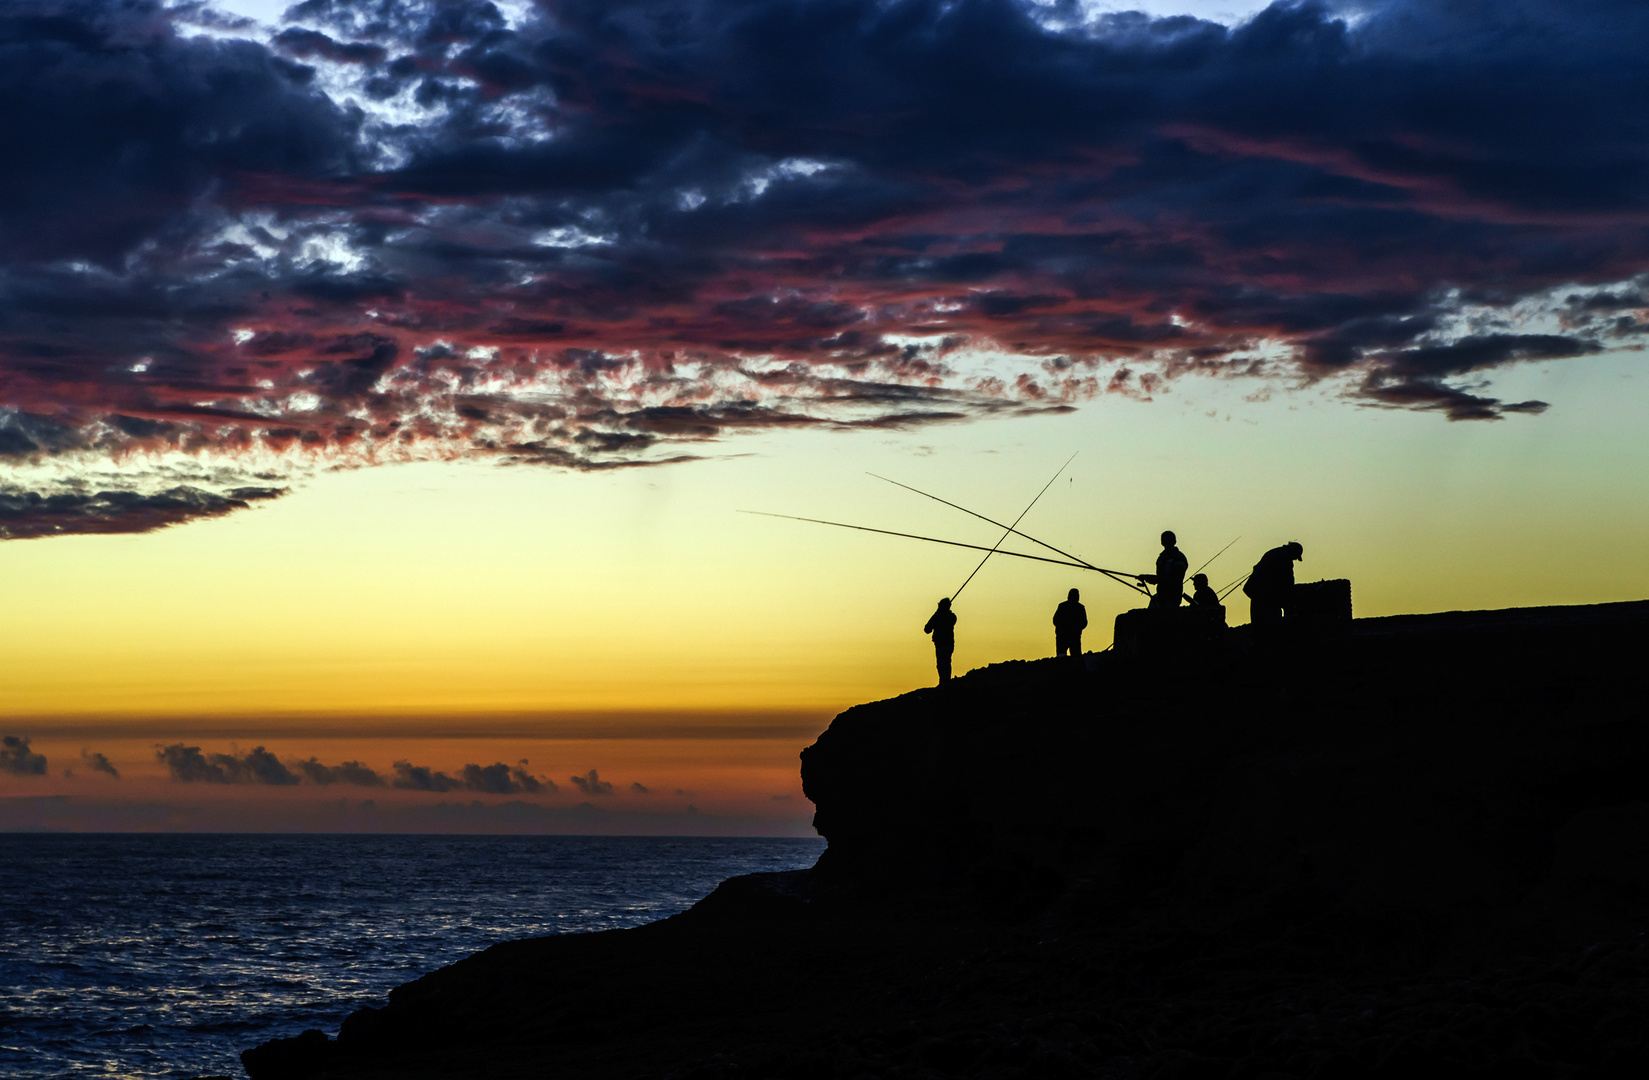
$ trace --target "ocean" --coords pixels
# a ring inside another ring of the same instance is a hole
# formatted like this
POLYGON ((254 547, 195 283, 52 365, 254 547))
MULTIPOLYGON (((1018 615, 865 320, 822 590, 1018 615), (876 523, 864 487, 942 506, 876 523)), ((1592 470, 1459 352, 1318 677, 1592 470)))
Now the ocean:
POLYGON ((334 1034, 344 1016, 361 1005, 382 1003, 389 989, 502 940, 635 926, 681 912, 732 875, 810 867, 825 847, 822 839, 510 836, 174 834, 68 835, 5 835, 0 896, 0 1074, 13 1080, 77 1077, 182 1078, 213 1074, 241 1077, 240 1050, 313 1027, 334 1034))

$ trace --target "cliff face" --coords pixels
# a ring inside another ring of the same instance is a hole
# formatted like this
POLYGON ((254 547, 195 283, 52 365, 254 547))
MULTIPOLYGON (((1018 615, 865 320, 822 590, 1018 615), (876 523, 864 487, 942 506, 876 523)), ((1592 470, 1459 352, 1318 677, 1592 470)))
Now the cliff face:
POLYGON ((843 885, 892 884, 1025 899, 1061 895, 1074 913, 1129 909, 1144 902, 1205 924, 1306 912, 1355 916, 1422 915, 1461 930, 1535 928, 1567 938, 1640 918, 1649 907, 1649 723, 1640 673, 1649 637, 1649 602, 1358 620, 1344 633, 1260 645, 1242 628, 1210 655, 1123 659, 1114 654, 992 665, 950 683, 848 710, 801 756, 804 790, 817 806, 815 825, 831 844, 816 874, 843 885))
POLYGON ((315 1030, 243 1054, 251 1080, 546 1076, 744 1080, 754 1077, 1209 1077, 1592 1077, 1649 1076, 1649 723, 1637 675, 1649 635, 1649 602, 1364 620, 1261 646, 1240 629, 1199 654, 1000 663, 950 684, 847 710, 803 755, 803 780, 830 848, 815 870, 733 879, 688 913, 639 929, 508 942, 392 991, 387 1007, 353 1013, 334 1040, 315 1030))

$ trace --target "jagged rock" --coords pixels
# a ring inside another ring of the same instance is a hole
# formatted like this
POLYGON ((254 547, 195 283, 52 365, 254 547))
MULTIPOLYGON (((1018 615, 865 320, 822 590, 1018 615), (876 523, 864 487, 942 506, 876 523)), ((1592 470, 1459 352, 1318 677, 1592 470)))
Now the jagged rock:
POLYGON ((315 1029, 310 1029, 293 1038, 271 1040, 241 1054, 242 1063, 250 1077, 275 1076, 297 1078, 318 1075, 332 1058, 333 1040, 323 1032, 315 1029))

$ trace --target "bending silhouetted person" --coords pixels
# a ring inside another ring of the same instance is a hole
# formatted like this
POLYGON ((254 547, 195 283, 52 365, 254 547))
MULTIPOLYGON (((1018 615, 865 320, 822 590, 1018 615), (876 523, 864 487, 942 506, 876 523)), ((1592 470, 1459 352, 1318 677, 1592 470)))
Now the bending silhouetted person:
POLYGON ((1163 548, 1156 561, 1156 573, 1152 575, 1140 575, 1138 580, 1158 586, 1149 604, 1154 608, 1177 608, 1181 604, 1185 573, 1188 569, 1188 561, 1176 546, 1177 539, 1173 531, 1165 531, 1160 535, 1163 548))
POLYGON ((924 626, 924 632, 931 634, 935 652, 936 665, 940 684, 947 684, 951 676, 951 659, 954 648, 954 628, 958 617, 950 610, 950 598, 939 600, 935 611, 924 626))
POLYGON ((1297 542, 1291 542, 1266 552, 1254 567, 1242 590, 1251 599, 1251 622, 1257 626, 1271 626, 1281 622, 1294 582, 1293 562, 1303 559, 1303 546, 1297 542))
POLYGON ((1081 636, 1088 623, 1085 608, 1080 602, 1079 589, 1071 588, 1067 600, 1059 604, 1052 619, 1056 634, 1056 656, 1070 656, 1080 658, 1082 654, 1081 636))

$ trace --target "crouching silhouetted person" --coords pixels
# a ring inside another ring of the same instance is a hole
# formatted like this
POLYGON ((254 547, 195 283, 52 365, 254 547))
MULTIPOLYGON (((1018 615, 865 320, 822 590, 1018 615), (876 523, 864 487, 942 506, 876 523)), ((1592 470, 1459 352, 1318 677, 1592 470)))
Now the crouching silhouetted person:
POLYGON ((932 635, 936 664, 940 685, 947 684, 951 677, 951 659, 954 649, 954 628, 958 617, 950 610, 950 598, 939 600, 935 611, 924 626, 924 632, 932 635))
POLYGON ((1061 657, 1068 655, 1079 659, 1082 654, 1082 634, 1087 625, 1086 609, 1080 602, 1079 589, 1071 588, 1068 594, 1068 598, 1057 607, 1052 620, 1056 635, 1056 656, 1061 657))
POLYGON ((1192 579, 1194 589, 1190 599, 1192 609, 1207 620, 1207 626, 1210 633, 1215 634, 1226 625, 1226 612, 1220 597, 1217 592, 1210 587, 1206 574, 1198 573, 1192 579))
POLYGON ((1251 622, 1257 627, 1268 628, 1280 625, 1294 584, 1293 561, 1303 560, 1303 546, 1297 542, 1291 542, 1266 552, 1254 567, 1242 590, 1251 599, 1251 622))

